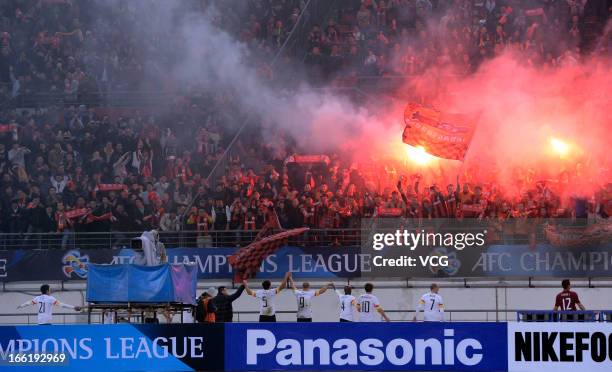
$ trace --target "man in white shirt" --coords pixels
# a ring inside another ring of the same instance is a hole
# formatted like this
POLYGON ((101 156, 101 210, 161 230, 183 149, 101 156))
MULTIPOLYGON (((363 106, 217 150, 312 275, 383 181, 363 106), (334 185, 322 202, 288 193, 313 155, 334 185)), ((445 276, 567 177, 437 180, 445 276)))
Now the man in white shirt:
POLYGON ((50 295, 51 290, 49 285, 45 284, 41 286, 41 295, 35 297, 31 300, 25 302, 17 307, 19 309, 29 305, 36 305, 38 309, 38 325, 47 325, 52 323, 53 307, 58 305, 63 308, 73 309, 76 311, 80 311, 82 307, 66 304, 61 302, 57 300, 57 299, 50 295))
POLYGON ((359 319, 360 322, 378 322, 381 316, 385 321, 389 322, 390 320, 383 310, 377 297, 372 294, 374 286, 370 283, 366 283, 365 288, 366 293, 360 296, 357 301, 357 308, 360 314, 359 319))
POLYGON ((352 294, 352 287, 348 285, 344 287, 344 293, 336 289, 336 294, 338 295, 339 303, 339 318, 340 322, 353 322, 355 318, 354 315, 354 310, 356 310, 356 298, 352 294))
POLYGON ((415 322, 417 319, 419 311, 424 311, 424 321, 429 322, 437 322, 444 321, 444 305, 442 297, 438 294, 439 290, 439 286, 434 282, 430 287, 430 292, 423 295, 419 300, 415 315, 413 319, 415 322))
POLYGON ((259 322, 276 322, 275 309, 275 296, 279 293, 286 287, 288 281, 291 276, 291 272, 287 272, 281 284, 276 288, 271 288, 271 282, 265 279, 262 283, 262 289, 255 291, 251 290, 248 286, 248 280, 242 280, 247 294, 260 300, 260 309, 259 322))
POLYGON ((310 289, 310 283, 304 282, 301 290, 297 289, 294 282, 290 276, 289 281, 292 289, 296 297, 297 307, 297 311, 296 315, 297 319, 297 322, 312 322, 312 314, 311 299, 324 293, 331 285, 331 283, 324 287, 323 287, 316 291, 310 289))

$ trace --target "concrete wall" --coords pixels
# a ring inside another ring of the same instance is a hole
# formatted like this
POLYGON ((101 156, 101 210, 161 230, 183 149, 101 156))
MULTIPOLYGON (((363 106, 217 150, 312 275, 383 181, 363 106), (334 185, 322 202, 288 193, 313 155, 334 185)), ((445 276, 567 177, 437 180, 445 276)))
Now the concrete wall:
MULTIPOLYGON (((482 282, 468 283, 473 287, 465 288, 462 282, 439 282, 448 312, 447 319, 455 321, 463 320, 500 321, 516 319, 516 313, 502 311, 522 309, 543 310, 553 309, 555 295, 560 291, 559 280, 532 282, 537 288, 529 288, 527 282, 490 283, 482 282), (486 312, 455 313, 451 310, 490 310, 486 312)), ((401 310, 401 312, 389 314, 393 320, 411 320, 414 314, 413 310, 419 297, 428 290, 429 282, 412 281, 408 282, 378 281, 374 292, 379 298, 383 307, 387 310, 401 310)), ((31 283, 12 283, 5 286, 4 291, 0 292, 0 324, 36 323, 35 307, 16 310, 18 305, 37 295, 39 284, 31 283), (19 315, 5 316, 11 313, 19 315)), ((594 288, 587 288, 588 282, 574 281, 574 287, 587 309, 612 309, 612 282, 593 282, 594 288)), ((333 291, 328 292, 313 300, 314 321, 338 321, 338 307, 337 298, 333 291)), ((50 283, 53 289, 53 295, 63 302, 81 306, 85 304, 85 283, 65 284, 63 288, 59 283, 50 283)), ((277 297, 276 304, 277 310, 294 312, 296 308, 295 298, 290 290, 285 290, 277 297)), ((87 315, 77 314, 68 309, 57 308, 56 313, 69 313, 70 315, 55 315, 55 323, 87 322, 87 315)), ((244 294, 234 304, 234 312, 259 310, 258 300, 244 294)), ((198 294, 207 287, 231 284, 221 282, 199 282, 198 294)), ((236 314, 234 320, 253 321, 257 320, 257 314, 236 314)), ((290 321, 295 319, 295 314, 278 314, 278 320, 290 321)), ((356 296, 363 293, 363 282, 354 282, 356 296)), ((312 288, 319 288, 324 282, 311 281, 312 288)), ((257 290, 260 286, 258 279, 251 284, 257 290)), ((339 288, 345 284, 337 281, 336 284, 339 288)), ((99 322, 100 316, 95 316, 94 321, 99 322)))

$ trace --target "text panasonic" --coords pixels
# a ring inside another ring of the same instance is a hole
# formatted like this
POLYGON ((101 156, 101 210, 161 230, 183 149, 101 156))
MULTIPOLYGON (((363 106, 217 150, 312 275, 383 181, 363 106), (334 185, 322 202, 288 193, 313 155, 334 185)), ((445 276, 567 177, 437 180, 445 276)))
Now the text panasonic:
POLYGON ((337 366, 358 365, 375 366, 389 363, 396 366, 401 366, 410 364, 419 365, 442 365, 451 366, 456 365, 475 366, 483 360, 482 345, 478 340, 471 338, 455 340, 454 335, 454 329, 444 329, 443 337, 411 340, 399 338, 384 341, 377 338, 369 338, 357 340, 347 338, 325 339, 321 338, 300 340, 289 338, 277 339, 274 333, 268 330, 260 329, 248 329, 247 334, 247 365, 256 365, 261 362, 261 358, 274 357, 278 365, 285 366, 311 366, 315 365, 328 366, 337 366))

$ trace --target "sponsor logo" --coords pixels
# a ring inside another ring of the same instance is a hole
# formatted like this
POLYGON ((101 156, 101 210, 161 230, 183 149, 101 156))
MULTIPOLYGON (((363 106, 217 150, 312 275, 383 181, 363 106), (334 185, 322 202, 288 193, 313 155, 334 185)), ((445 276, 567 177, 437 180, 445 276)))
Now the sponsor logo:
POLYGON ((612 334, 607 334, 603 332, 516 332, 514 341, 515 345, 515 351, 514 360, 520 362, 582 362, 589 360, 599 363, 606 362, 612 362, 612 334))
POLYGON ((264 329, 247 329, 246 333, 247 353, 246 365, 255 366, 261 364, 263 358, 273 357, 279 366, 324 366, 328 367, 345 366, 355 366, 359 365, 368 367, 385 365, 402 366, 410 365, 421 366, 465 366, 470 367, 479 365, 483 359, 483 345, 479 340, 472 338, 455 339, 455 330, 445 328, 439 338, 415 339, 396 338, 384 341, 374 337, 361 340, 356 340, 349 338, 310 338, 298 339, 288 338, 278 339, 272 331, 264 329))
POLYGON ((438 275, 439 271, 443 271, 446 275, 452 276, 456 275, 459 270, 461 266, 461 262, 457 256, 456 252, 443 247, 439 247, 433 249, 430 255, 431 256, 446 257, 447 265, 443 266, 429 266, 429 269, 433 274, 438 275))
POLYGON ((549 323, 527 322, 508 323, 508 370, 513 372, 534 371, 542 372, 551 371, 557 372, 572 371, 612 371, 612 325, 608 323, 590 322, 561 322, 549 323))
POLYGON ((88 255, 83 255, 77 250, 70 250, 63 256, 62 261, 63 266, 62 269, 65 276, 72 279, 72 274, 74 274, 79 278, 87 278, 88 271, 89 257, 88 255))

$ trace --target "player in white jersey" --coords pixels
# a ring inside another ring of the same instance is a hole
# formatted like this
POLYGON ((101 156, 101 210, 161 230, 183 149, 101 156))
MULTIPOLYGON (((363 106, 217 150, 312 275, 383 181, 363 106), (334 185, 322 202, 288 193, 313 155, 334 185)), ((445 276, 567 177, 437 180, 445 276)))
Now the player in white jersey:
POLYGON ((383 310, 377 297, 372 294, 373 288, 373 284, 369 283, 366 283, 365 288, 366 293, 360 296, 357 301, 357 308, 360 314, 359 319, 360 322, 374 322, 379 321, 381 316, 385 321, 389 322, 390 320, 383 310))
POLYGON ((353 322, 355 318, 354 316, 354 312, 356 309, 356 298, 352 294, 352 287, 348 285, 344 287, 344 293, 336 289, 339 301, 339 318, 340 322, 353 322))
POLYGON ((311 299, 324 293, 330 286, 331 288, 331 283, 326 286, 319 289, 315 291, 310 289, 310 283, 306 282, 302 283, 302 290, 296 288, 294 281, 290 276, 289 283, 296 297, 297 307, 297 311, 296 316, 298 322, 312 322, 312 314, 311 299))
POLYGON ((38 325, 47 325, 52 323, 53 310, 53 306, 58 306, 65 308, 74 309, 75 311, 79 311, 82 309, 78 306, 75 306, 63 303, 57 300, 57 299, 50 295, 50 289, 49 285, 45 284, 40 287, 41 295, 35 297, 31 300, 25 302, 17 307, 19 309, 29 305, 36 305, 38 309, 38 325))
POLYGON ((439 286, 434 283, 430 287, 430 292, 425 294, 420 298, 415 315, 413 319, 415 322, 417 319, 419 311, 424 311, 424 321, 429 322, 437 322, 444 321, 444 305, 442 297, 438 294, 439 290, 439 286))
POLYGON ((271 283, 268 279, 263 281, 261 290, 254 291, 249 288, 247 280, 243 280, 243 285, 244 283, 246 293, 251 296, 258 298, 260 301, 260 309, 259 322, 276 322, 275 307, 275 299, 276 295, 286 288, 287 282, 291 278, 291 273, 287 272, 281 284, 276 288, 271 288, 271 283))

